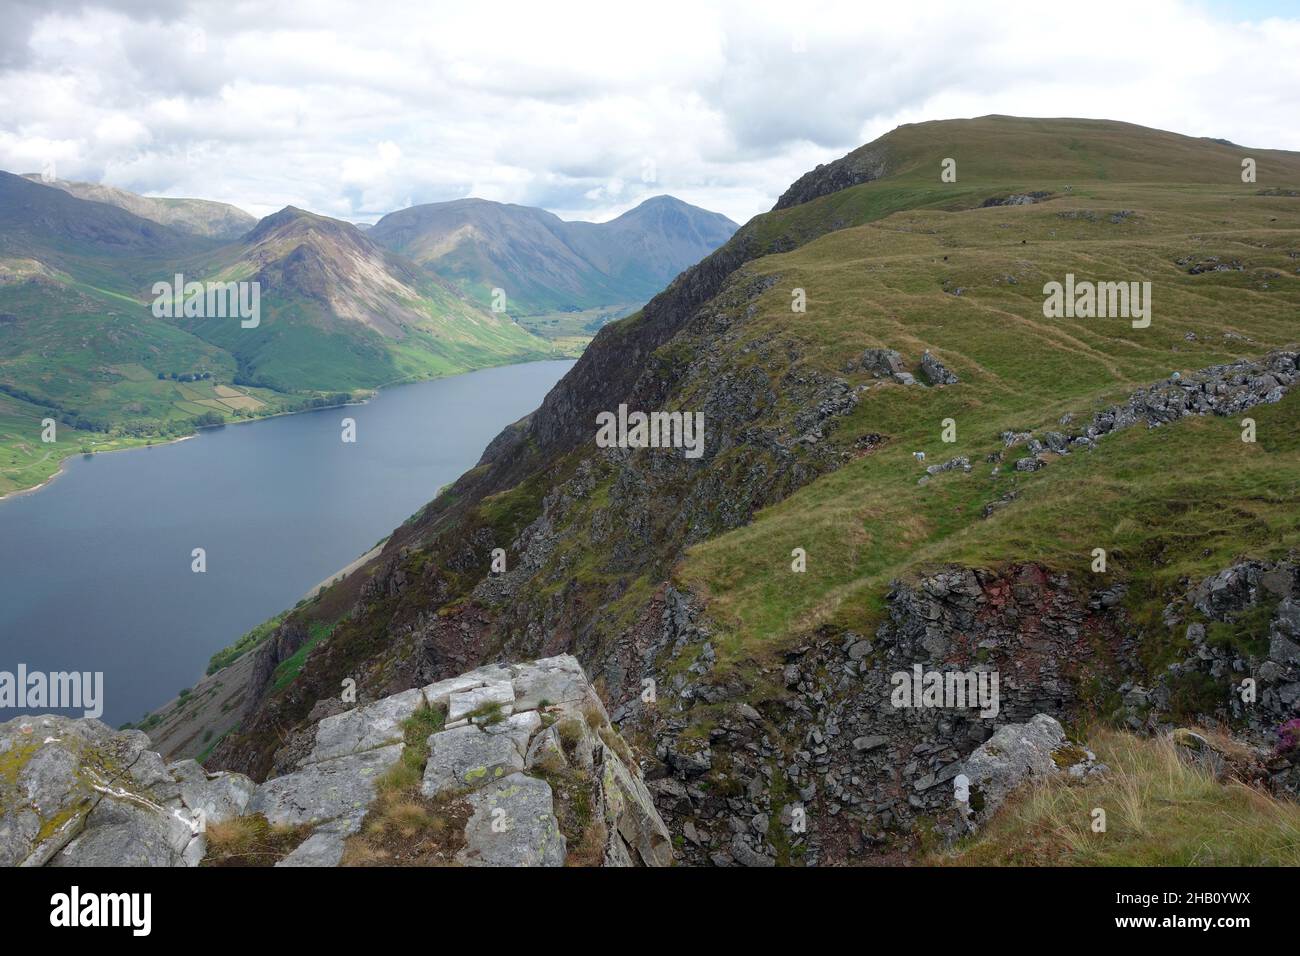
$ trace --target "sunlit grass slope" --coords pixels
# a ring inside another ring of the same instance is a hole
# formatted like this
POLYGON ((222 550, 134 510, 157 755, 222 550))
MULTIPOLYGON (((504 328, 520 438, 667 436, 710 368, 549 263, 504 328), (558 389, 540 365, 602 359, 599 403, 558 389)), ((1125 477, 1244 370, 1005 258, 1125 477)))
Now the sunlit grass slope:
POLYGON ((775 236, 785 221, 805 223, 810 235, 848 224, 793 251, 761 258, 749 268, 776 278, 745 328, 746 342, 786 341, 808 362, 857 386, 877 381, 852 367, 867 347, 896 348, 914 370, 926 348, 962 379, 958 385, 873 386, 831 437, 853 460, 758 515, 752 524, 693 547, 677 572, 680 582, 708 597, 710 614, 726 628, 718 643, 723 665, 764 660, 823 623, 862 631, 877 622, 889 580, 948 562, 987 566, 1031 560, 1088 576, 1093 547, 1110 551, 1110 567, 1095 583, 1128 581, 1130 612, 1154 629, 1148 652, 1154 664, 1172 638, 1159 632, 1158 610, 1177 581, 1214 571, 1242 555, 1277 556, 1300 543, 1299 397, 1254 409, 1259 441, 1243 444, 1238 419, 1189 419, 1155 430, 1138 427, 1103 438, 1094 452, 1066 455, 1035 474, 1017 474, 1011 466, 1025 451, 1012 448, 995 476, 987 455, 1002 449, 1002 431, 1051 430, 1069 413, 1077 424, 1146 383, 1300 342, 1300 198, 1285 194, 1300 185, 1300 165, 1293 154, 1268 154, 1109 123, 1072 141, 1071 122, 984 119, 932 130, 933 124, 902 128, 883 140, 902 172, 772 214, 759 228, 775 236), (1069 273, 1083 280, 1152 282, 1153 322, 1136 330, 1127 319, 1045 319, 1043 285, 1069 273), (967 455, 974 470, 941 474, 922 485, 918 450, 930 465, 967 455), (1034 205, 980 207, 985 200, 1030 191, 1049 194, 1034 205), (1240 270, 1188 274, 1189 261, 1215 256, 1240 270), (883 446, 858 458, 850 452, 855 439, 871 432, 884 436, 883 446), (1239 158, 1259 156, 1259 183, 1241 183, 1239 158), (940 159, 959 156, 958 183, 940 183, 940 159), (788 572, 794 547, 808 550, 807 573, 788 572), (794 288, 807 290, 807 314, 791 312, 794 288), (1013 493, 1015 498, 985 519, 984 506, 1013 493), (955 421, 957 441, 942 442, 943 421, 955 421))

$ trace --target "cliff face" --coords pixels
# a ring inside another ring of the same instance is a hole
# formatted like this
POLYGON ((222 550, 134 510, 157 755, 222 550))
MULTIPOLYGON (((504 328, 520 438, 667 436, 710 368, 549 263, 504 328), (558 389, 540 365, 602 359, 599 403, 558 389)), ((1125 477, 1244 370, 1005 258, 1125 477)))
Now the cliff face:
POLYGON ((296 739, 292 770, 258 785, 239 773, 207 773, 191 759, 165 764, 140 731, 115 732, 98 721, 53 717, 18 718, 0 726, 0 756, 6 768, 0 798, 0 865, 113 866, 190 866, 226 862, 318 866, 344 863, 496 866, 671 865, 671 842, 626 744, 611 727, 602 705, 575 659, 565 656, 514 665, 494 665, 341 712, 318 722, 296 739), (414 826, 395 853, 383 840, 395 813, 388 802, 400 796, 402 827, 414 826), (249 853, 250 834, 274 834, 273 852, 249 853), (421 829, 436 833, 436 839, 414 836, 421 829))

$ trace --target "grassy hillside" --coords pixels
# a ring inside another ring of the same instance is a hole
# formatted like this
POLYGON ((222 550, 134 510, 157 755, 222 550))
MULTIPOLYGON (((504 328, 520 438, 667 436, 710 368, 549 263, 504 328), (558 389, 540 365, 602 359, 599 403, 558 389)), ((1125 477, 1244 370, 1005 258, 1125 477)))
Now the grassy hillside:
MULTIPOLYGON (((831 619, 861 627, 890 579, 932 564, 1033 561, 1077 571, 1088 569, 1094 546, 1111 551, 1113 573, 1137 577, 1148 596, 1183 576, 1209 573, 1245 550, 1282 554, 1298 542, 1300 519, 1291 505, 1300 474, 1294 397, 1255 411, 1260 440, 1244 445, 1235 419, 1198 419, 1158 430, 1134 429, 1101 442, 1094 454, 1069 456, 1038 473, 1016 474, 1005 461, 995 477, 986 457, 1002 448, 1002 432, 1053 429, 1066 413, 1081 421, 1145 383, 1296 342, 1300 297, 1300 200, 1259 194, 1262 186, 1081 183, 1019 180, 967 186, 976 198, 1033 188, 1053 197, 1036 204, 946 211, 934 208, 943 186, 926 187, 918 208, 822 237, 792 253, 763 258, 754 269, 777 280, 763 296, 742 340, 779 339, 827 374, 838 374, 867 347, 894 347, 915 365, 929 348, 962 382, 940 388, 887 384, 871 390, 834 436, 846 446, 865 432, 887 436, 883 446, 758 514, 752 524, 693 548, 679 571, 680 581, 710 596, 710 610, 735 636, 728 647, 745 658, 831 619), (1138 330, 1122 319, 1045 319, 1042 285, 1069 272, 1081 278, 1154 282, 1152 327, 1138 330), (968 455, 974 471, 941 475, 921 486, 917 450, 932 464, 968 455), (1188 275, 1187 256, 1241 262, 1242 270, 1188 275), (794 546, 808 549, 809 571, 789 578, 774 573, 794 546), (981 519, 984 506, 1013 490, 1019 497, 990 520, 981 519), (808 314, 790 313, 790 289, 807 288, 808 314), (957 442, 940 440, 945 418, 956 421, 957 442)), ((883 180, 837 194, 840 207, 881 205, 896 187, 883 180)), ((854 385, 874 381, 862 372, 845 376, 854 385)))
POLYGON ((263 291, 261 326, 251 330, 224 319, 196 320, 188 326, 194 334, 233 355, 239 364, 241 381, 289 392, 321 388, 352 390, 464 371, 471 368, 548 356, 550 347, 506 316, 478 308, 451 288, 401 258, 378 247, 352 225, 290 208, 265 219, 239 243, 193 259, 188 265, 195 273, 223 281, 258 281, 263 291))

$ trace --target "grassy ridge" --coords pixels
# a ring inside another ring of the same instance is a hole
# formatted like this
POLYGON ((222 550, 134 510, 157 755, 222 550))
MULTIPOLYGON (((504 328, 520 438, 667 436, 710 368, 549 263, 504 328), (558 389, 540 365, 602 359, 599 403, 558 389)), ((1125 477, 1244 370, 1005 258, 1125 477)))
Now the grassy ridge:
MULTIPOLYGON (((1112 551, 1111 578, 1131 578, 1138 604, 1184 576, 1209 573, 1242 553, 1279 554, 1300 542, 1300 518, 1292 507, 1300 477, 1299 398, 1252 410, 1260 428, 1258 444, 1241 443, 1239 422, 1221 418, 1187 421, 1151 432, 1141 427, 1103 439, 1095 453, 1073 454, 1030 476, 1011 472, 1014 452, 995 478, 985 456, 1002 448, 1000 432, 1051 429, 1068 412, 1079 422, 1147 382, 1300 341, 1294 319, 1300 312, 1300 201, 1230 181, 1216 186, 1024 181, 967 184, 950 194, 936 176, 930 186, 900 186, 889 180, 858 186, 785 211, 787 217, 813 221, 852 210, 868 215, 904 203, 912 207, 756 262, 754 270, 777 277, 746 328, 747 342, 777 334, 813 365, 858 385, 875 381, 863 372, 844 372, 866 347, 895 347, 915 367, 927 347, 962 379, 941 389, 889 384, 871 390, 831 439, 846 450, 860 434, 881 433, 887 444, 764 511, 750 525, 692 548, 677 576, 710 599, 710 613, 728 626, 722 644, 732 661, 768 656, 819 623, 869 628, 889 579, 948 561, 976 564, 1030 561, 1086 572, 1094 546, 1112 551), (1045 319, 1042 285, 1069 272, 1081 279, 1153 281, 1154 321, 1140 331, 1122 319, 1045 319), (1026 188, 1047 190, 1054 197, 1037 205, 983 208, 971 200, 1026 188), (965 454, 975 466, 971 474, 942 474, 922 487, 914 450, 935 464, 965 454), (1189 255, 1241 262, 1242 270, 1191 275, 1179 260, 1189 255), (787 573, 793 547, 808 549, 808 573, 787 573), (983 506, 1014 490, 1017 500, 984 521, 983 506), (790 312, 791 289, 807 289, 808 313, 790 312), (957 442, 940 441, 945 418, 957 422, 957 442)), ((1150 607, 1134 607, 1140 618, 1153 619, 1150 607)))

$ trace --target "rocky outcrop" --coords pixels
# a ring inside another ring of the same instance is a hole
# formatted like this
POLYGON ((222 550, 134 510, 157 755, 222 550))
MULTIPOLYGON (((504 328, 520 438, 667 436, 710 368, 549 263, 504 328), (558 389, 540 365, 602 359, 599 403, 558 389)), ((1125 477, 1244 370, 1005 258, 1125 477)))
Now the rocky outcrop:
MULTIPOLYGON (((1027 565, 996 571, 949 567, 911 582, 895 582, 887 598, 887 619, 870 635, 851 632, 824 636, 789 651, 780 665, 761 676, 785 689, 751 705, 752 693, 715 682, 707 668, 688 668, 664 688, 677 701, 710 703, 709 734, 701 739, 685 715, 665 699, 654 714, 629 705, 616 710, 657 738, 659 762, 648 785, 672 831, 684 835, 681 858, 696 865, 846 864, 911 852, 915 829, 934 821, 950 832, 960 829, 954 782, 972 752, 1006 726, 1030 723, 1040 714, 1062 719, 1082 711, 1084 688, 1096 683, 1112 687, 1124 679, 1120 662, 1133 660, 1135 645, 1109 591, 1090 591, 1069 577, 1027 565), (895 698, 898 685, 912 682, 916 667, 924 674, 969 678, 995 694, 997 712, 974 701, 958 707, 895 698)), ((707 636, 685 611, 664 620, 664 632, 696 640, 707 636)))
POLYGON ((296 771, 265 782, 250 803, 249 812, 261 812, 273 823, 315 826, 312 835, 281 864, 335 865, 342 859, 348 838, 358 831, 375 796, 374 780, 401 759, 406 722, 426 706, 446 715, 443 728, 429 735, 420 791, 425 798, 465 803, 468 819, 456 860, 464 865, 555 866, 566 863, 566 843, 549 777, 560 775, 575 760, 592 779, 592 805, 600 808, 605 837, 603 860, 608 865, 668 865, 673 861, 669 836, 626 749, 611 727, 603 706, 574 657, 565 655, 517 665, 494 664, 327 718, 317 725, 313 746, 296 771))
POLYGON ((778 200, 773 209, 780 210, 804 203, 838 191, 878 179, 885 175, 888 168, 888 151, 883 145, 870 144, 851 152, 840 159, 827 164, 821 164, 795 181, 778 200))
POLYGON ((1033 191, 1028 193, 1014 194, 1001 197, 990 197, 981 204, 981 208, 1027 205, 1033 204, 1049 197, 1050 193, 1043 191, 1033 191))
POLYGON ((999 728, 991 738, 973 751, 956 778, 955 798, 965 827, 972 831, 986 823, 1015 791, 1028 784, 1040 783, 1062 774, 1072 779, 1083 780, 1106 771, 1091 751, 1069 740, 1060 723, 1050 715, 1039 714, 1022 724, 1010 724, 999 728))
POLYGON ((1164 624, 1185 638, 1185 656, 1165 669, 1149 685, 1136 680, 1122 686, 1126 722, 1135 730, 1162 732, 1190 720, 1221 725, 1246 744, 1272 753, 1263 761, 1263 781, 1276 790, 1300 796, 1300 750, 1285 743, 1287 724, 1300 718, 1300 567, 1293 561, 1242 561, 1203 579, 1164 611, 1164 624))
POLYGON ((409 722, 423 709, 435 710, 447 723, 419 744, 427 749, 420 790, 425 797, 466 807, 455 862, 473 866, 561 866, 567 862, 567 840, 592 834, 564 833, 551 783, 568 788, 585 784, 603 864, 663 866, 673 863, 672 843, 628 747, 612 728, 600 700, 575 659, 567 655, 515 665, 495 664, 321 719, 294 770, 258 785, 240 774, 208 774, 191 759, 165 766, 141 731, 116 732, 97 721, 50 717, 20 718, 0 726, 0 865, 196 866, 205 856, 207 825, 247 816, 299 833, 296 845, 276 866, 332 866, 341 863, 349 838, 358 833, 375 805, 378 780, 403 759, 409 722))
MULTIPOLYGON (((1145 632, 1124 614, 1124 583, 1097 588, 1029 564, 997 571, 953 567, 894 584, 887 598, 887 619, 871 634, 824 635, 788 652, 783 663, 761 676, 786 689, 757 701, 752 693, 714 680, 703 652, 691 667, 674 666, 657 714, 630 701, 615 712, 646 729, 658 740, 658 761, 649 785, 671 830, 684 836, 681 856, 688 863, 751 866, 853 862, 911 851, 917 829, 932 827, 949 838, 983 825, 1015 788, 1055 776, 1085 779, 1102 770, 1086 746, 1068 741, 1060 722, 1122 700, 1117 716, 1138 731, 1171 738, 1181 756, 1221 778, 1266 785, 1278 793, 1300 794, 1300 568, 1292 561, 1245 561, 1203 579, 1165 610, 1165 624, 1187 638, 1186 659, 1158 671, 1152 681, 1138 652, 1145 632), (973 706, 894 706, 890 692, 918 666, 924 674, 998 674, 998 712, 986 718, 973 706), (705 738, 682 711, 702 703, 712 706, 705 738), (1218 728, 1214 733, 1179 727, 1182 720, 1218 728)), ((669 662, 709 647, 706 615, 684 595, 671 593, 654 647, 669 662)))
MULTIPOLYGON (((1137 389, 1124 403, 1111 406, 1095 414, 1090 424, 1083 429, 1065 433, 1049 431, 1040 439, 1029 433, 1003 433, 1004 445, 1009 448, 1024 443, 1030 455, 1015 461, 1017 471, 1034 471, 1048 462, 1047 451, 1062 456, 1078 448, 1092 448, 1100 437, 1140 424, 1156 428, 1191 415, 1236 415, 1258 405, 1277 403, 1300 379, 1297 351, 1277 350, 1260 359, 1207 367, 1184 376, 1176 371, 1169 379, 1137 389)), ((1068 415, 1061 425, 1071 424, 1068 415)))
POLYGON ((191 759, 167 765, 149 746, 149 738, 139 730, 115 731, 99 721, 47 715, 15 718, 0 727, 0 866, 195 866, 204 855, 206 826, 243 814, 256 785, 239 774, 208 774, 191 759))

